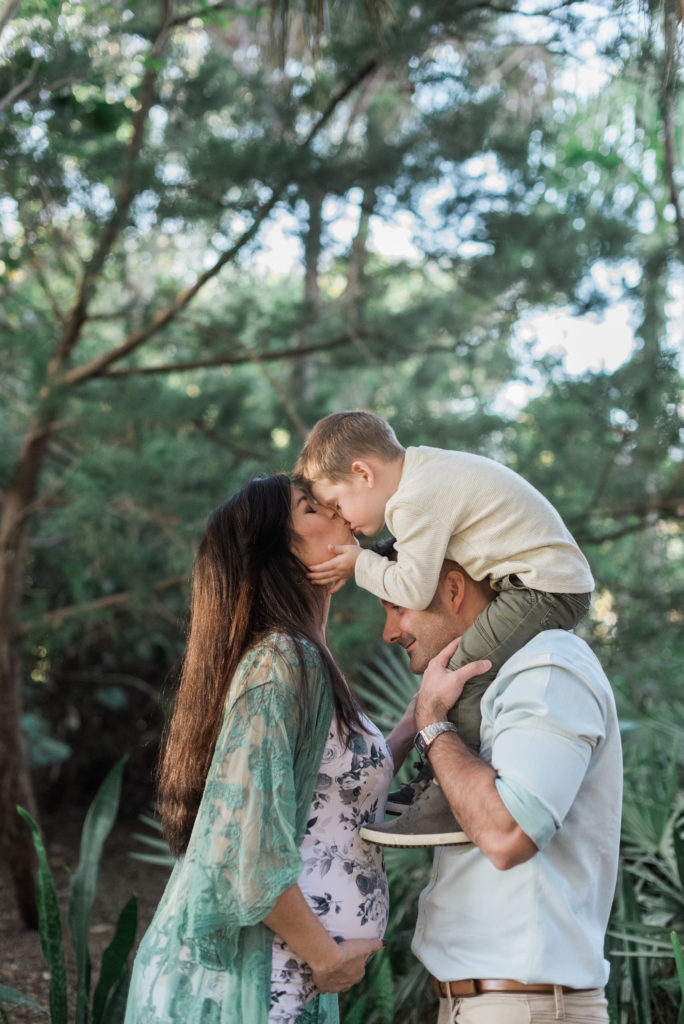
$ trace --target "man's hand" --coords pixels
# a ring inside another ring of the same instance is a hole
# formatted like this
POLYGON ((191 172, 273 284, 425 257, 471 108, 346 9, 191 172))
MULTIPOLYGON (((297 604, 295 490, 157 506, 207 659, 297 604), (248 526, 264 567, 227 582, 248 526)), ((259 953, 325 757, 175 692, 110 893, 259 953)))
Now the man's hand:
POLYGON ((355 564, 362 549, 356 544, 338 546, 334 545, 328 545, 328 549, 334 556, 325 562, 310 566, 307 576, 312 583, 329 587, 332 594, 341 588, 346 580, 354 576, 355 564))
POLYGON ((364 977, 366 963, 373 954, 383 948, 383 942, 379 939, 354 939, 341 942, 336 946, 338 955, 334 963, 325 966, 320 965, 318 970, 312 966, 313 980, 320 992, 327 993, 345 992, 364 977))
POLYGON ((456 670, 450 670, 447 664, 459 646, 459 638, 451 642, 429 662, 423 677, 416 704, 415 711, 416 727, 420 729, 433 722, 446 720, 448 712, 458 700, 466 683, 472 678, 488 671, 491 667, 491 662, 487 660, 476 661, 456 670))

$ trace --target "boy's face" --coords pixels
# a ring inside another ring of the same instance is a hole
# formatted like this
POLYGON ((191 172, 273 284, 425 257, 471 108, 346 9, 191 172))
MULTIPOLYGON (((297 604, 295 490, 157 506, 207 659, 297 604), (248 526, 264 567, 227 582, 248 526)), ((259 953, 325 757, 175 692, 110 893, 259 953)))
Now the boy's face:
POLYGON ((313 483, 311 489, 317 501, 339 512, 350 525, 352 530, 370 536, 377 534, 384 527, 384 513, 386 499, 372 483, 365 474, 353 472, 349 477, 334 482, 324 478, 313 483))

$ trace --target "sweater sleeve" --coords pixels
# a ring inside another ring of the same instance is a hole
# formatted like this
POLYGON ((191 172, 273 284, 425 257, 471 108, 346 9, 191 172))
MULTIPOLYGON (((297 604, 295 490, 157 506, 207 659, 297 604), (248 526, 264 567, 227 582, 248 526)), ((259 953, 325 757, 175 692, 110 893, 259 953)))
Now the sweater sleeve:
POLYGON ((396 605, 416 610, 422 610, 428 607, 437 589, 440 571, 451 537, 451 529, 432 513, 415 504, 401 504, 388 511, 387 524, 396 539, 397 560, 392 561, 369 550, 362 551, 356 563, 355 576, 357 584, 382 599, 396 605))

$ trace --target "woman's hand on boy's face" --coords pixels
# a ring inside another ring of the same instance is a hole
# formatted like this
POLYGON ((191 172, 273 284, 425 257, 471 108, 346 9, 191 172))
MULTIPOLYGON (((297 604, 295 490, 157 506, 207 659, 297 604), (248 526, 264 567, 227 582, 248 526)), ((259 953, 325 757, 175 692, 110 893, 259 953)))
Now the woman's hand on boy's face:
POLYGON ((328 549, 333 557, 325 562, 310 566, 307 575, 308 579, 315 584, 329 587, 332 594, 341 588, 346 580, 354 576, 355 565, 361 550, 358 544, 352 545, 328 545, 328 549))

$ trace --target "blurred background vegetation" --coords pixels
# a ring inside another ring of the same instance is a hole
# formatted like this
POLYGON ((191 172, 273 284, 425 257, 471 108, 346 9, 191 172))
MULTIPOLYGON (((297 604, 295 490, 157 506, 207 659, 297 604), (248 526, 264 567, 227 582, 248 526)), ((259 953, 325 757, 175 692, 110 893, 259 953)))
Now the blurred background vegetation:
MULTIPOLYGON (((543 7, 532 2, 273 3, 6 0, 0 16, 0 774, 2 832, 23 920, 33 920, 30 836, 13 807, 85 807, 112 764, 128 753, 123 805, 129 815, 149 805, 166 686, 182 654, 191 565, 206 514, 254 473, 288 471, 309 426, 332 410, 364 407, 390 419, 404 444, 431 444, 488 454, 522 473, 557 506, 590 560, 598 585, 591 618, 581 627, 614 684, 624 731, 626 787, 622 872, 610 940, 613 1016, 621 1021, 677 1020, 679 1002, 670 931, 684 935, 682 756, 684 636, 684 472, 681 345, 684 302, 682 23, 677 0, 570 2, 543 7)), ((412 909, 427 860, 417 853, 413 870, 394 870, 393 954, 378 959, 368 988, 349 1002, 348 1019, 416 1021, 423 980, 407 952, 412 909)), ((376 600, 348 584, 335 599, 329 640, 352 684, 373 699, 382 617, 376 600)))

